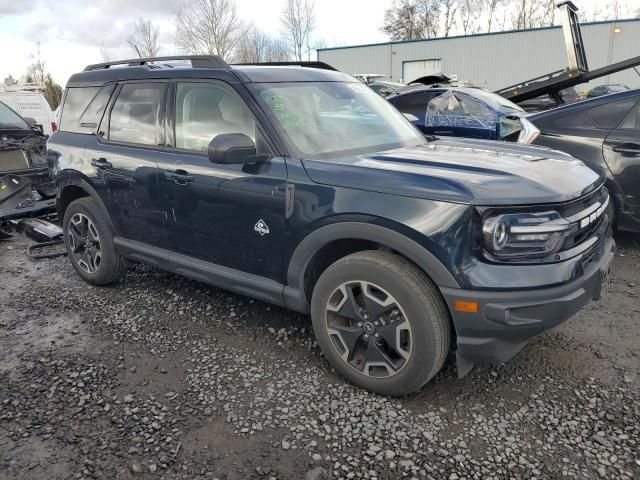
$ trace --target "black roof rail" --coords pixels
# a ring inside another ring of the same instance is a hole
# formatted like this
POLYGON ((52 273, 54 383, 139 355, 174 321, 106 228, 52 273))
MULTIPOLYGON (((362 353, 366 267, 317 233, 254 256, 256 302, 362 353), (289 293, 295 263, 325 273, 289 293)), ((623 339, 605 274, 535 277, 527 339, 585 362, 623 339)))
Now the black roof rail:
POLYGON ((276 62, 261 62, 237 63, 232 65, 245 66, 299 66, 303 67, 321 69, 333 71, 338 71, 337 69, 330 65, 324 62, 316 61, 280 61, 276 62))
POLYGON ((186 60, 190 61, 193 68, 214 68, 227 67, 228 65, 221 57, 214 55, 178 55, 174 56, 152 57, 113 61, 102 63, 89 65, 83 69, 85 71, 89 71, 107 69, 115 65, 141 66, 149 63, 179 60, 186 60))

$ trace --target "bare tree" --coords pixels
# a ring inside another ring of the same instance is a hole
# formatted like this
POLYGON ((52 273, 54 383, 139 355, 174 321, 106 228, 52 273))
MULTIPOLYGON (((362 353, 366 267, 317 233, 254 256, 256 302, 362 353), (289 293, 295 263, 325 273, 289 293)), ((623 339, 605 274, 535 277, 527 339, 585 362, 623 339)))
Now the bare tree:
POLYGON ((499 7, 504 7, 505 0, 484 0, 484 9, 486 10, 487 20, 487 32, 491 32, 493 27, 495 27, 496 21, 496 13, 499 7))
POLYGON ((99 48, 99 53, 101 58, 103 62, 109 62, 113 60, 113 55, 111 50, 103 43, 102 42, 99 48))
POLYGON ((442 4, 447 2, 442 0, 399 0, 399 2, 394 2, 390 8, 385 11, 384 23, 381 30, 389 36, 393 40, 409 40, 425 38, 432 38, 437 36, 440 30, 440 11, 442 4))
POLYGON ((478 21, 481 15, 483 8, 483 4, 481 0, 461 0, 459 9, 460 21, 464 34, 477 33, 479 29, 478 21))
POLYGON ((458 0, 441 0, 441 6, 443 17, 443 33, 445 37, 448 37, 451 31, 455 25, 456 20, 456 16, 458 5, 458 0))
POLYGON ((269 35, 255 28, 251 28, 249 32, 243 37, 239 45, 237 56, 237 61, 241 63, 253 63, 270 62, 287 61, 290 57, 290 51, 287 43, 283 39, 270 37, 269 35))
POLYGON ((237 14, 235 0, 186 0, 179 11, 176 18, 176 43, 189 54, 216 54, 228 61, 232 61, 243 35, 247 29, 246 25, 237 14))
POLYGON ((315 27, 315 16, 314 12, 315 6, 315 0, 286 0, 285 6, 282 13, 281 20, 287 41, 297 61, 302 61, 305 48, 310 59, 310 44, 311 34, 315 27))
POLYGON ((555 14, 556 8, 554 0, 516 0, 511 19, 511 27, 515 29, 527 29, 552 25, 555 20, 555 14))
POLYGON ((419 11, 417 3, 412 0, 401 0, 398 2, 394 1, 391 7, 385 11, 384 22, 381 31, 388 35, 391 40, 412 40, 422 38, 423 34, 422 20, 419 16, 419 11))
POLYGON ((133 32, 127 37, 127 43, 133 51, 141 57, 156 57, 158 54, 160 49, 158 41, 159 37, 159 27, 154 25, 150 20, 139 18, 136 22, 133 28, 133 32))
POLYGON ((418 4, 419 13, 422 17, 422 25, 424 37, 429 38, 437 37, 440 29, 440 21, 439 23, 441 4, 441 0, 420 0, 418 4))

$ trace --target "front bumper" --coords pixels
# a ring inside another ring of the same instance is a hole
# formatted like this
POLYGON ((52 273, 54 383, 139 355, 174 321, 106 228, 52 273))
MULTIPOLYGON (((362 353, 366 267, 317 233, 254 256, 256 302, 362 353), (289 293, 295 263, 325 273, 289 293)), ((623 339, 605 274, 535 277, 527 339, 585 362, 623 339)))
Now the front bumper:
MULTIPOLYGON (((529 339, 567 320, 589 302, 600 298, 604 283, 608 283, 608 275, 614 255, 615 243, 609 234, 592 252, 583 257, 581 265, 584 271, 580 277, 568 283, 557 287, 510 291, 489 291, 440 288, 451 313, 457 336, 457 356, 469 362, 503 363, 507 361, 522 349, 529 339), (454 309, 454 300, 478 301, 479 307, 477 312, 459 312, 454 309)), ((519 268, 516 266, 506 266, 503 268, 519 268)))

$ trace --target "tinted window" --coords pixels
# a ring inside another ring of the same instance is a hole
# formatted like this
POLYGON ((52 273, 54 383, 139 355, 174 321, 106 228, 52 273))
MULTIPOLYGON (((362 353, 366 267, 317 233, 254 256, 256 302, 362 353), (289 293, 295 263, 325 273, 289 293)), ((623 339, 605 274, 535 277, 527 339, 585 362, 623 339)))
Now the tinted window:
POLYGON ((85 129, 80 127, 80 117, 99 91, 101 87, 81 87, 77 88, 68 88, 65 96, 59 128, 62 131, 78 133, 87 133, 85 129))
POLYGON ((625 129, 629 129, 640 130, 640 103, 636 107, 631 110, 619 128, 625 129))
POLYGON ((176 116, 175 129, 176 147, 191 150, 206 151, 209 143, 217 134, 236 133, 242 133, 248 136, 255 142, 256 130, 255 122, 248 107, 238 94, 231 87, 217 83, 178 83, 176 94, 176 116))
POLYGON ((24 129, 30 129, 29 125, 15 112, 3 103, 0 102, 0 128, 5 128, 9 129, 13 128, 24 129))
POLYGON ((111 111, 109 127, 109 139, 113 141, 132 143, 146 145, 157 145, 161 143, 161 134, 159 126, 159 116, 166 85, 158 83, 150 84, 124 84, 111 111))
POLYGON ((597 127, 601 128, 612 129, 616 127, 625 117, 636 102, 638 97, 629 97, 592 108, 587 112, 597 127))
POLYGON ((400 96, 393 100, 393 102, 397 109, 404 113, 411 114, 421 119, 424 119, 429 101, 436 96, 441 94, 443 92, 439 91, 437 92, 420 92, 412 93, 400 96))

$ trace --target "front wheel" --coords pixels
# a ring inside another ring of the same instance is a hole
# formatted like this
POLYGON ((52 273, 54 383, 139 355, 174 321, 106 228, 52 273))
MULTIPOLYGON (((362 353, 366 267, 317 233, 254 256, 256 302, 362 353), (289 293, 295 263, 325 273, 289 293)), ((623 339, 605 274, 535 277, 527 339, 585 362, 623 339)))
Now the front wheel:
POLYGON ((384 251, 365 251, 350 255, 337 261, 322 274, 313 291, 311 306, 312 322, 316 338, 324 354, 336 370, 349 381, 373 392, 388 395, 403 395, 416 391, 427 383, 441 368, 448 352, 451 332, 447 308, 436 287, 427 276, 411 263, 399 256, 384 251))

